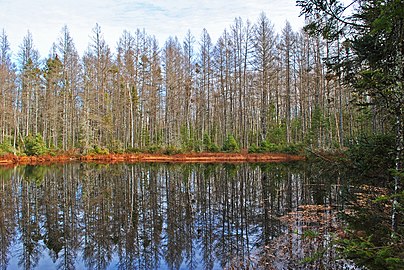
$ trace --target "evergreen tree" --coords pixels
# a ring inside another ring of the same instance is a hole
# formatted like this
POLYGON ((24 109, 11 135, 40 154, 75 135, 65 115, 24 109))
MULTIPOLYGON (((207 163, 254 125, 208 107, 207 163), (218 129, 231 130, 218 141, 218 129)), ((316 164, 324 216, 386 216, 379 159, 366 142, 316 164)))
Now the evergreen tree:
MULTIPOLYGON (((305 0, 296 2, 302 9, 302 13, 307 15, 312 20, 305 29, 314 34, 320 33, 327 39, 333 39, 340 34, 341 30, 345 33, 347 48, 350 52, 351 57, 345 61, 343 67, 346 74, 347 82, 352 85, 357 96, 356 100, 359 105, 366 106, 373 106, 378 113, 387 112, 394 125, 396 136, 396 161, 395 168, 398 173, 402 171, 404 129, 403 124, 404 91, 403 87, 404 81, 404 2, 400 0, 381 0, 361 1, 352 3, 353 12, 348 13, 350 6, 345 6, 340 1, 330 0, 305 0), (337 27, 342 23, 344 27, 337 27)), ((395 176, 395 192, 399 192, 400 184, 400 176, 395 176)), ((396 217, 393 212, 392 228, 396 230, 397 222, 396 217)))
MULTIPOLYGON (((355 94, 357 105, 371 107, 375 117, 382 115, 383 120, 389 119, 395 135, 395 160, 394 187, 392 199, 391 230, 392 241, 388 245, 394 245, 400 224, 400 209, 402 210, 399 199, 402 191, 401 180, 403 173, 402 165, 403 161, 404 135, 403 119, 404 95, 404 2, 400 0, 381 0, 355 1, 346 7, 342 2, 334 0, 304 0, 296 2, 311 22, 305 27, 311 34, 322 34, 324 38, 331 40, 338 38, 342 33, 345 37, 345 46, 349 56, 341 65, 346 75, 346 82, 352 86, 355 94)), ((339 62, 332 66, 337 69, 341 67, 339 62)), ((386 260, 386 268, 390 262, 386 260)))

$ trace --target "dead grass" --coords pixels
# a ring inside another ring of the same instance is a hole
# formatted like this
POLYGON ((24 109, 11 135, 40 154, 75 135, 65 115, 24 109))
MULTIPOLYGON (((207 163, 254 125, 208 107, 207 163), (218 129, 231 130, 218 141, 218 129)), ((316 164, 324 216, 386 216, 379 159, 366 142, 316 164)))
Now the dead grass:
POLYGON ((169 155, 140 153, 142 154, 120 154, 98 155, 85 155, 81 156, 75 155, 69 155, 65 154, 53 156, 48 155, 40 156, 24 156, 8 155, 0 156, 0 165, 12 165, 25 164, 34 165, 43 164, 64 163, 74 161, 104 163, 110 163, 127 162, 131 163, 142 162, 167 163, 171 162, 176 163, 231 163, 254 162, 281 162, 302 160, 306 159, 302 156, 272 153, 262 154, 232 153, 193 153, 169 155))

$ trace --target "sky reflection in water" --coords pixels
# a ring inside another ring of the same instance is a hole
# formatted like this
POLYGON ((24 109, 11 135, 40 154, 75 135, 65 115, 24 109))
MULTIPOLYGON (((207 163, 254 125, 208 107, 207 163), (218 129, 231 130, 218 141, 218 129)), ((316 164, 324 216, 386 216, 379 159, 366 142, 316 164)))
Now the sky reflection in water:
MULTIPOLYGON (((287 164, 238 165, 204 164, 130 164, 103 165, 87 164, 69 164, 46 167, 40 166, 29 166, 12 169, 0 169, 0 209, 1 246, 0 267, 10 269, 220 269, 236 265, 257 266, 264 255, 263 249, 280 243, 279 238, 290 235, 291 246, 288 260, 273 262, 280 267, 303 267, 298 263, 307 255, 305 242, 298 239, 282 220, 283 216, 305 205, 325 205, 328 210, 343 207, 341 195, 344 191, 339 178, 327 178, 320 170, 301 163, 287 164)), ((297 231, 310 224, 296 216, 297 231)), ((327 245, 326 239, 319 245, 327 245)))

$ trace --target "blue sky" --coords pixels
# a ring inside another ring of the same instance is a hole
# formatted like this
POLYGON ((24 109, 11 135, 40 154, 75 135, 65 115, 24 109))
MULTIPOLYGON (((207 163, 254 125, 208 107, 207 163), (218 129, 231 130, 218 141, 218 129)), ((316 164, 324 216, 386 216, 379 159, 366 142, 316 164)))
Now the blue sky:
POLYGON ((21 43, 28 30, 32 33, 35 46, 39 51, 42 58, 47 56, 53 42, 57 40, 64 25, 68 26, 79 54, 83 53, 88 46, 92 29, 97 22, 100 26, 106 41, 114 53, 116 44, 124 29, 133 32, 138 28, 145 29, 148 34, 157 36, 161 47, 169 36, 177 36, 181 41, 189 28, 197 40, 205 27, 214 43, 224 30, 230 26, 236 17, 240 17, 244 20, 256 21, 260 12, 264 11, 274 25, 277 32, 281 31, 287 19, 296 32, 303 26, 303 18, 299 18, 299 9, 295 4, 295 0, 201 0, 197 1, 189 0, 156 0, 152 1, 132 0, 0 0, 0 30, 5 28, 12 50, 15 55, 21 43))

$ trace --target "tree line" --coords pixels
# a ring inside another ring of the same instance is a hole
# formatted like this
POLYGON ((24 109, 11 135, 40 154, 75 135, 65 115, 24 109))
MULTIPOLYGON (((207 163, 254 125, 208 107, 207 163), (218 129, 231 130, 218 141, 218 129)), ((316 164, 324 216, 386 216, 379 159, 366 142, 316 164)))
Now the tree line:
POLYGON ((17 53, 13 59, 5 29, 0 36, 0 143, 3 149, 14 152, 23 151, 28 143, 36 140, 42 142, 45 148, 63 150, 80 149, 82 153, 105 150, 110 152, 168 148, 192 151, 214 151, 231 144, 230 149, 274 149, 278 146, 299 145, 325 149, 339 149, 358 134, 379 132, 388 129, 390 124, 385 121, 387 113, 373 105, 359 111, 353 101, 357 96, 350 85, 344 83, 344 78, 350 75, 342 69, 331 67, 331 61, 343 62, 352 56, 352 50, 342 37, 332 40, 302 30, 295 32, 287 21, 281 33, 276 33, 273 24, 263 12, 254 23, 237 17, 214 44, 205 28, 197 39, 189 30, 182 41, 172 36, 161 47, 155 37, 139 29, 133 32, 124 30, 118 41, 115 53, 105 41, 101 27, 97 24, 92 30, 89 46, 81 58, 77 51, 67 26, 62 27, 59 38, 52 44, 48 57, 41 59, 35 47, 32 34, 28 31, 21 44, 17 53))

